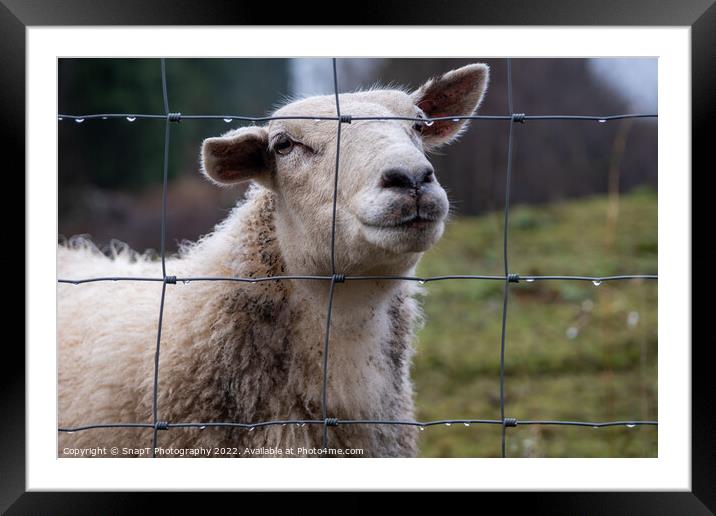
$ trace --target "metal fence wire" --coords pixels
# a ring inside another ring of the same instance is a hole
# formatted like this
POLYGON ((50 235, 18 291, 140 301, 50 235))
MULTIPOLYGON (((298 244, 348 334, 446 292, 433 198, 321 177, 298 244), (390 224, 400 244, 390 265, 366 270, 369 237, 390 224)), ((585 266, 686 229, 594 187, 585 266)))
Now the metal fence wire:
POLYGON ((236 115, 187 115, 170 111, 167 84, 165 58, 160 58, 164 114, 115 113, 76 115, 58 114, 58 121, 72 120, 76 123, 97 119, 161 119, 165 121, 160 253, 163 277, 99 277, 76 279, 58 279, 58 283, 80 284, 109 281, 146 281, 162 283, 154 363, 152 421, 145 423, 105 423, 59 428, 59 432, 73 432, 102 428, 153 428, 152 457, 156 457, 158 432, 178 428, 232 427, 248 429, 288 424, 305 425, 321 425, 323 429, 322 445, 325 450, 329 444, 329 427, 344 425, 406 425, 421 428, 438 425, 501 425, 501 457, 506 457, 507 429, 521 425, 551 425, 600 428, 620 426, 631 428, 638 426, 657 426, 659 421, 643 420, 629 420, 598 422, 551 420, 522 420, 505 415, 505 364, 507 319, 510 283, 558 280, 593 282, 596 286, 604 282, 639 279, 644 280, 658 280, 656 274, 644 274, 609 276, 554 276, 521 275, 510 271, 508 258, 510 195, 513 160, 514 127, 531 120, 562 120, 607 122, 627 118, 657 118, 658 114, 619 114, 606 116, 556 115, 530 115, 513 112, 511 59, 507 59, 507 83, 508 115, 445 116, 429 118, 357 116, 341 114, 336 58, 332 59, 333 81, 336 109, 336 116, 302 116, 256 117, 236 115), (469 120, 509 121, 503 231, 503 275, 456 275, 425 277, 391 276, 348 276, 340 274, 336 267, 335 256, 336 210, 341 142, 341 128, 344 123, 363 120, 400 120, 427 123, 443 120, 469 120), (172 124, 185 120, 222 119, 226 121, 264 122, 285 119, 323 120, 336 122, 337 147, 333 189, 331 237, 331 276, 292 275, 261 277, 181 277, 166 274, 166 226, 169 149, 172 124), (421 283, 448 280, 488 280, 504 282, 501 327, 499 389, 500 419, 450 419, 426 421, 394 420, 339 419, 330 417, 327 389, 329 340, 332 314, 333 296, 336 283, 368 280, 417 281, 421 283), (324 281, 329 283, 327 314, 323 350, 322 401, 320 418, 308 420, 293 419, 249 422, 169 422, 160 420, 158 402, 159 366, 165 294, 167 286, 185 282, 210 281, 228 281, 252 283, 277 280, 324 281))

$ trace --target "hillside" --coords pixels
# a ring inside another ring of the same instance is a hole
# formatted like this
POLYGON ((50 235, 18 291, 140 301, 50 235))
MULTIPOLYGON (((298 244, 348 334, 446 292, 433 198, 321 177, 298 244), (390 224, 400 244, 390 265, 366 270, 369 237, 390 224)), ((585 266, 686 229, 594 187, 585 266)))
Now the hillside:
MULTIPOLYGON (((521 419, 545 419, 595 421, 630 419, 657 419, 657 282, 632 280, 594 285, 590 282, 556 281, 512 284, 510 292, 506 348, 506 416, 521 419)), ((499 373, 502 281, 458 280, 427 283, 423 302, 427 321, 419 334, 413 377, 415 381, 418 419, 468 418, 499 419, 499 373)), ((616 213, 605 196, 538 207, 515 207, 510 213, 510 271, 522 274, 553 275, 657 274, 657 195, 649 189, 622 196, 616 213)), ((653 427, 591 429, 550 426, 526 426, 508 429, 508 455, 518 457, 654 457, 657 453, 657 429, 653 427)), ((442 241, 425 256, 417 272, 422 276, 453 274, 502 274, 502 212, 482 217, 453 218, 442 241)), ((492 457, 500 454, 500 427, 491 425, 461 426, 427 428, 419 437, 422 457, 492 457)))

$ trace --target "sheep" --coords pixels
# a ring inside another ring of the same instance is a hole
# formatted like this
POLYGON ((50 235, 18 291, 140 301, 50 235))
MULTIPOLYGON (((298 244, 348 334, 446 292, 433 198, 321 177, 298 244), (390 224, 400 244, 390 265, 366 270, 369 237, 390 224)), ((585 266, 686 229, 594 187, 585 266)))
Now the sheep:
MULTIPOLYGON (((273 420, 322 419, 323 344, 330 282, 285 280, 251 283, 220 281, 167 284, 162 329, 157 402, 160 422, 257 422, 273 420)), ((200 171, 212 182, 222 186, 252 181, 245 197, 213 231, 166 260, 166 274, 178 277, 253 277, 332 274, 331 235, 336 146, 336 122, 316 120, 312 117, 335 116, 335 97, 328 95, 298 99, 275 111, 274 116, 306 116, 312 119, 271 120, 267 125, 242 127, 202 142, 200 171)), ((335 271, 343 275, 413 275, 421 255, 441 238, 449 210, 448 198, 425 154, 459 137, 468 121, 450 119, 441 121, 365 120, 342 125, 335 232, 335 271)), ((154 355, 162 282, 98 282, 79 285, 58 283, 58 413, 60 427, 69 428, 92 423, 152 423, 154 355)), ((410 375, 414 335, 422 320, 417 282, 385 280, 335 282, 328 362, 327 417, 341 419, 415 420, 413 390, 410 375)), ((476 62, 427 81, 415 91, 376 88, 340 95, 341 112, 357 116, 392 116, 411 118, 472 115, 483 99, 490 75, 487 65, 476 62)), ((218 427, 158 430, 158 449, 213 449, 234 456, 273 455, 275 450, 322 450, 323 425, 288 424, 256 428, 218 427)), ((110 256, 98 251, 88 239, 76 238, 58 246, 58 274, 61 279, 106 276, 163 277, 159 261, 116 244, 110 256)), ((418 452, 415 426, 355 424, 329 427, 329 449, 362 449, 362 457, 414 457, 418 452)), ((68 456, 85 447, 118 447, 120 456, 143 456, 152 442, 153 428, 113 428, 59 433, 58 455, 68 456)))

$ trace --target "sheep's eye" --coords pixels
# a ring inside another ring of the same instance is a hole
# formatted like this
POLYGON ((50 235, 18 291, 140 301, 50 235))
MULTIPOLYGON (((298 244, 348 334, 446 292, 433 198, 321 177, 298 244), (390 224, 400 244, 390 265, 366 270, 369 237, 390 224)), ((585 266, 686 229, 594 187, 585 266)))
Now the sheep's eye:
POLYGON ((294 143, 291 139, 284 135, 279 137, 274 145, 274 151, 280 155, 287 155, 292 151, 294 147, 294 143))
MULTIPOLYGON (((424 130, 425 126, 425 122, 421 121, 420 121, 413 123, 413 128, 418 134, 422 134, 424 130)), ((424 117, 421 113, 417 113, 417 118, 423 119, 424 117)))

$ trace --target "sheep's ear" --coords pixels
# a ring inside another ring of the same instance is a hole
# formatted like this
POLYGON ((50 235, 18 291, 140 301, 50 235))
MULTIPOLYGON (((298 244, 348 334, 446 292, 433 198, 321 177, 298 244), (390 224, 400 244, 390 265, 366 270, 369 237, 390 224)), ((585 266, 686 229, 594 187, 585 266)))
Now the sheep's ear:
MULTIPOLYGON (((468 116, 473 114, 481 103, 489 81, 489 68, 486 64, 476 63, 450 71, 438 78, 430 79, 412 94, 413 102, 429 117, 458 116, 468 116)), ((432 125, 423 127, 423 138, 427 148, 434 147, 447 143, 456 138, 466 126, 466 120, 450 121, 434 121, 432 125)))
POLYGON ((253 179, 263 183, 270 177, 274 164, 273 156, 268 152, 268 131, 262 127, 247 127, 228 132, 220 137, 214 137, 204 140, 201 153, 202 171, 204 175, 217 184, 222 185, 230 185, 253 179))

